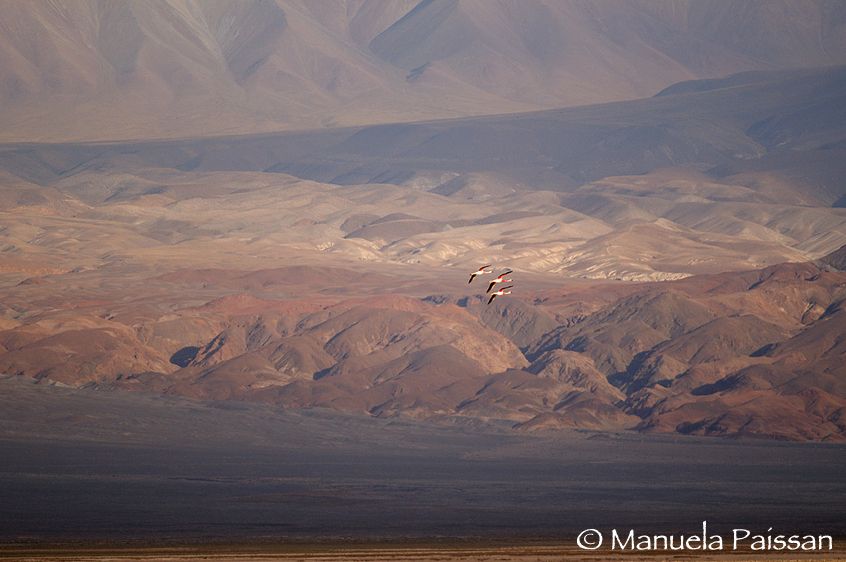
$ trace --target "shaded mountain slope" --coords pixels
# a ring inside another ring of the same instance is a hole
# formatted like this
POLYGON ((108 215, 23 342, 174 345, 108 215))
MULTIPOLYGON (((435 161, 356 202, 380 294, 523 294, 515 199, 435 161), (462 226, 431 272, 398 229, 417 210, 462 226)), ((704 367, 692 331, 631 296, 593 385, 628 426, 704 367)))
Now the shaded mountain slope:
POLYGON ((846 270, 846 245, 819 259, 819 261, 841 271, 846 270))
POLYGON ((24 3, 8 0, 1 6, 6 16, 0 24, 0 140, 90 140, 179 137, 403 121, 532 110, 645 97, 681 80, 721 77, 734 72, 843 64, 846 41, 842 4, 835 2, 696 2, 688 1, 612 2, 488 2, 481 0, 421 0, 318 2, 288 0, 226 1, 167 0, 153 4, 89 0, 60 5, 48 2, 24 3))
POLYGON ((562 191, 604 177, 649 173, 662 168, 683 166, 704 171, 715 180, 741 176, 753 193, 773 180, 761 177, 767 172, 786 181, 804 202, 832 206, 843 194, 838 178, 843 176, 844 120, 839 118, 846 103, 846 70, 841 67, 780 73, 759 73, 754 80, 729 87, 664 95, 642 100, 533 113, 414 124, 396 124, 329 131, 158 143, 30 146, 5 145, 0 152, 0 167, 24 179, 41 182, 84 170, 115 166, 172 168, 196 171, 233 170, 282 172, 309 179, 345 184, 403 182, 429 174, 494 172, 517 178, 522 186, 562 191))

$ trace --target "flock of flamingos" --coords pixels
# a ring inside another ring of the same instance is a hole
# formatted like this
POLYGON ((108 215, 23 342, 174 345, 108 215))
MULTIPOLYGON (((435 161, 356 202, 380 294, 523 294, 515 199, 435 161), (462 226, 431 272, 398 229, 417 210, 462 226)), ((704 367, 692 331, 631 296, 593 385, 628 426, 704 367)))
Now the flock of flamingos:
MULTIPOLYGON (((490 297, 487 304, 490 304, 498 296, 508 295, 512 293, 509 289, 513 288, 513 285, 509 285, 491 293, 491 291, 497 284, 514 281, 511 279, 506 278, 506 276, 512 273, 512 270, 507 270, 492 280, 490 282, 486 291, 486 294, 490 293, 490 297)), ((478 276, 489 274, 494 272, 490 263, 481 267, 476 271, 470 274, 468 284, 473 282, 474 279, 478 276)))

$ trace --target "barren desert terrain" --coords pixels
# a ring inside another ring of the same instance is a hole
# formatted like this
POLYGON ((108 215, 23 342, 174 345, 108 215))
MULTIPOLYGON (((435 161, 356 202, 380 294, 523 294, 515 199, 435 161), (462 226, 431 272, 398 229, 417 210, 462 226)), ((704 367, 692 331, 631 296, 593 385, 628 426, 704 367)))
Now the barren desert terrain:
MULTIPOLYGON (((160 556, 145 547, 215 543, 228 556, 261 557, 290 539, 321 560, 348 546, 363 558, 400 558, 539 559, 558 557, 584 525, 683 526, 700 522, 819 527, 843 536, 843 465, 846 423, 846 7, 830 0, 643 1, 313 0, 12 1, 0 1, 0 528, 1 556, 63 556, 46 545, 82 549, 128 542, 120 557, 160 556), (513 293, 488 302, 488 276, 467 280, 484 263, 513 280, 513 293)), ((161 556, 219 556, 203 549, 161 556)))
POLYGON ((652 99, 522 115, 318 132, 160 142, 7 145, 0 150, 7 185, 3 201, 3 299, 0 365, 5 376, 28 377, 49 384, 157 392, 199 398, 259 401, 289 408, 322 407, 374 416, 400 416, 456 424, 505 423, 520 431, 574 428, 843 440, 843 338, 846 277, 836 251, 846 243, 846 210, 841 206, 843 153, 836 141, 846 124, 817 117, 846 108, 846 79, 840 67, 679 85, 652 99), (483 262, 514 270, 517 293, 486 305, 484 280, 468 285, 466 275, 483 262), (588 138, 602 159, 583 149, 588 138))

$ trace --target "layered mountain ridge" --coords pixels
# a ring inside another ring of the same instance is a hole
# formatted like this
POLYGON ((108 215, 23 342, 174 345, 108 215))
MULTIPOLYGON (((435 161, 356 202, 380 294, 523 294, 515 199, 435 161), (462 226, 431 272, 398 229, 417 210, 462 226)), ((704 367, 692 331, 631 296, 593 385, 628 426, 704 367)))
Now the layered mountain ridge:
MULTIPOLYGON (((173 394, 201 399, 260 401, 288 408, 319 407, 378 416, 401 416, 452 424, 493 423, 530 431, 568 428, 651 431, 840 441, 844 439, 843 333, 846 275, 807 263, 778 265, 755 271, 698 276, 671 283, 576 285, 534 290, 487 306, 477 299, 445 294, 428 298, 384 294, 379 279, 363 276, 356 291, 373 296, 352 296, 297 281, 311 268, 262 270, 243 275, 210 270, 200 277, 186 271, 134 282, 135 301, 121 305, 108 299, 113 289, 100 288, 101 301, 77 301, 73 309, 45 311, 0 332, 0 369, 9 376, 32 377, 45 383, 173 394), (247 289, 259 280, 263 298, 240 292, 193 306, 199 295, 247 289), (161 298, 166 292, 172 304, 163 309, 161 298)), ((7 316, 34 290, 24 284, 11 301, 7 316)), ((354 277, 352 270, 316 271, 316 275, 354 277)), ((82 276, 75 291, 85 291, 82 276)), ((395 283, 412 288, 398 276, 395 283)))
POLYGON ((843 441, 846 208, 846 49, 844 5, 825 1, 494 2, 470 0, 300 2, 295 0, 118 2, 90 0, 71 4, 6 2, 0 31, 0 376, 97 391, 166 394, 211 401, 255 401, 286 409, 326 408, 351 414, 530 432, 571 430, 652 432, 819 441, 843 441), (484 277, 468 285, 467 274, 485 263, 513 270, 514 293, 487 304, 484 277))

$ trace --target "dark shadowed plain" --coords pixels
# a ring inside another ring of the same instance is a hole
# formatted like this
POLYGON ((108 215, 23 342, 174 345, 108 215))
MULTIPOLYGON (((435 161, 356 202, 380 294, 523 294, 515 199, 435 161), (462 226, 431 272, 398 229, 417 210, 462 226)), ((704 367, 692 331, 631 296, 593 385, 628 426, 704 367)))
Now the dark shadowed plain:
POLYGON ((476 537, 522 540, 542 538, 570 539, 582 528, 633 527, 647 532, 696 530, 707 519, 717 532, 739 525, 843 534, 844 489, 841 471, 846 449, 838 445, 719 440, 711 438, 638 436, 630 434, 575 432, 526 436, 492 428, 474 431, 316 411, 283 411, 272 407, 225 402, 207 403, 142 395, 47 388, 13 379, 2 383, 2 442, 0 526, 4 543, 83 541, 240 541, 445 538, 476 537), (24 405, 38 398, 38 412, 24 405))

